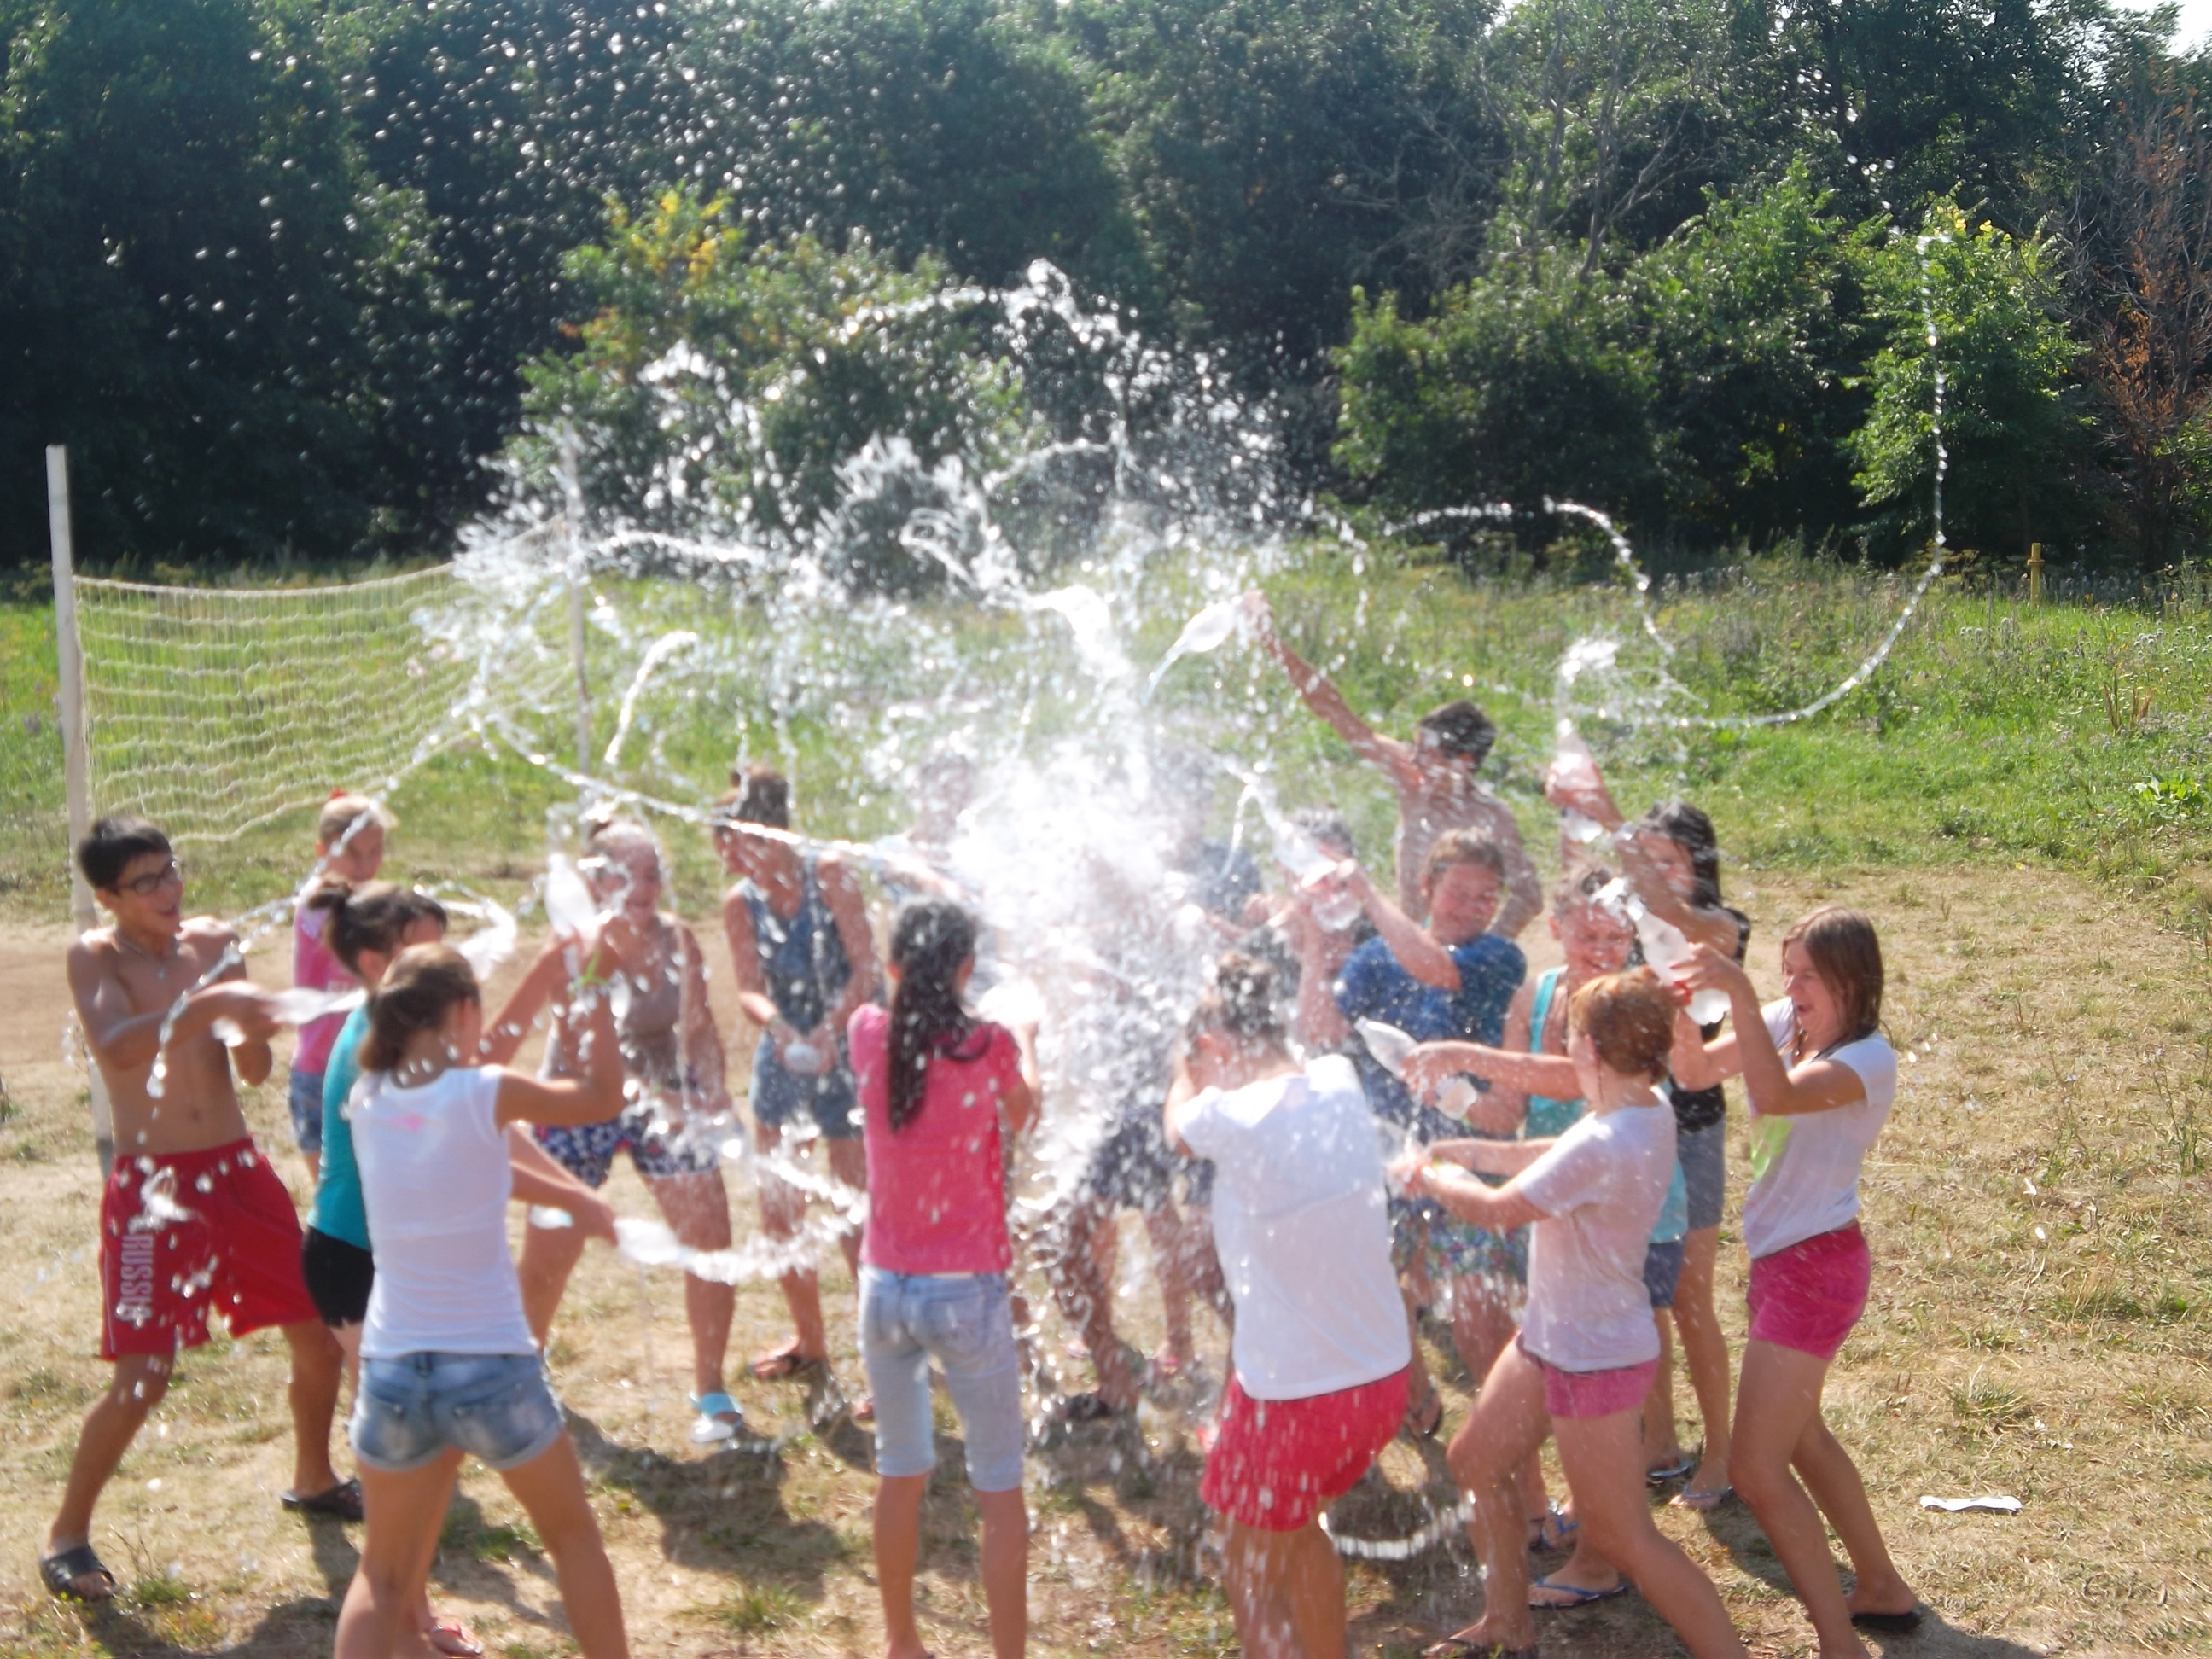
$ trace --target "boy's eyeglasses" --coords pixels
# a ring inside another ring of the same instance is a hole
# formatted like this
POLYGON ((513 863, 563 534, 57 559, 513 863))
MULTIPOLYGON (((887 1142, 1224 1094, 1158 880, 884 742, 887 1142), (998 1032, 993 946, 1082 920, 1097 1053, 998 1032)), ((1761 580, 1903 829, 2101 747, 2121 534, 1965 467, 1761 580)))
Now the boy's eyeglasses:
POLYGON ((172 857, 161 871, 118 883, 118 889, 142 897, 149 897, 172 882, 181 886, 185 878, 185 868, 180 860, 172 857))

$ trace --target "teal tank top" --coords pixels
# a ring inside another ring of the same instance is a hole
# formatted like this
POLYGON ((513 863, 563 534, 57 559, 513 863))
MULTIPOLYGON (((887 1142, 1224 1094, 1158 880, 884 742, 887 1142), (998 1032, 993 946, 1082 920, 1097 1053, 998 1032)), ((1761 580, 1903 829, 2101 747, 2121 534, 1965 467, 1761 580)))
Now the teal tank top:
POLYGON ((365 1250, 372 1249, 346 1103, 359 1072, 357 1051, 368 1026, 366 1003, 352 1010, 331 1051, 324 1079, 323 1103, 323 1148, 319 1182, 307 1224, 317 1231, 365 1250))
MULTIPOLYGON (((1520 1139, 1533 1139, 1557 1137, 1583 1115, 1584 1108, 1581 1097, 1562 1100, 1532 1094, 1528 1098, 1526 1115, 1520 1139)), ((1678 1158, 1674 1168, 1668 1194, 1650 1239, 1656 1244, 1682 1240, 1687 1231, 1686 1187, 1678 1158)), ((1528 1052, 1541 1054, 1543 1037, 1553 1000, 1564 974, 1564 967, 1548 970, 1538 982, 1531 1010, 1528 1052)))

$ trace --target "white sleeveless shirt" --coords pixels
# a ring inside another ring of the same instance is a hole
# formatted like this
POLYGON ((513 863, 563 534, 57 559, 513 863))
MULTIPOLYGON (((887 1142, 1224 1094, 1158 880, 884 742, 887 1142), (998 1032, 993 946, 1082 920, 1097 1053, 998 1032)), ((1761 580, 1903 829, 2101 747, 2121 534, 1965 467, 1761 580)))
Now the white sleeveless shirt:
POLYGON ((365 1358, 388 1359, 424 1351, 480 1355, 532 1354, 538 1351, 524 1312, 507 1235, 506 1213, 512 1182, 506 1139, 495 1117, 499 1071, 487 1067, 452 1068, 420 1087, 398 1087, 386 1073, 363 1074, 348 1103, 376 1270, 360 1351, 365 1358))

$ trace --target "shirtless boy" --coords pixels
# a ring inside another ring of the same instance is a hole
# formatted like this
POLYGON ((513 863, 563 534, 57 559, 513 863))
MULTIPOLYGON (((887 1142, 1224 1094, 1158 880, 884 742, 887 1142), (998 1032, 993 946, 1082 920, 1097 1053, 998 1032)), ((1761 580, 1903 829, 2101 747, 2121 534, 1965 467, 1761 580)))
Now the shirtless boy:
POLYGON ((118 1159, 101 1199, 102 1358, 114 1363, 113 1381, 88 1412, 40 1565, 42 1580, 56 1595, 106 1600, 117 1583, 88 1543, 94 1506, 141 1425, 166 1393, 178 1350, 205 1342, 210 1311, 222 1312, 233 1336, 279 1325, 290 1346, 295 1469, 285 1507, 359 1519, 359 1486, 338 1479, 329 1460, 329 1437, 340 1378, 340 1350, 319 1318, 299 1273, 301 1234, 290 1196, 252 1140, 238 1103, 231 1072, 256 1085, 270 1074, 274 1022, 265 994, 248 984, 237 962, 211 975, 235 938, 220 920, 182 916, 183 873, 162 831, 138 818, 102 818, 77 848, 78 864, 113 925, 82 935, 67 951, 67 972, 79 1019, 112 1103, 118 1159), (189 991, 169 1037, 159 1093, 151 1082, 165 1017, 189 991), (221 1021, 243 1036, 228 1048, 214 1030, 221 1021))
POLYGON ((1361 757, 1386 773, 1398 797, 1400 818, 1395 852, 1400 906, 1417 923, 1427 915, 1421 885, 1430 849, 1445 832, 1469 828, 1487 836, 1498 847, 1505 862, 1505 894, 1491 931, 1511 939, 1545 908, 1542 888, 1510 809, 1480 782, 1477 775, 1495 741, 1496 729, 1484 712, 1466 699, 1443 704, 1421 717, 1412 744, 1378 733, 1353 711, 1337 688, 1278 637, 1265 594, 1255 589, 1244 600, 1255 636, 1284 668, 1302 700, 1361 757))

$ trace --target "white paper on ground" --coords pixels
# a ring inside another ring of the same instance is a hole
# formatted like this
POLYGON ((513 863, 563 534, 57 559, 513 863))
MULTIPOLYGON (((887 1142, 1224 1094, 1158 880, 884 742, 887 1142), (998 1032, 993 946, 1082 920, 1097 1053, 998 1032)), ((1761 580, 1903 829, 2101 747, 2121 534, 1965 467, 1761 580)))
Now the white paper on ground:
POLYGON ((1992 1494, 1966 1498, 1948 1498, 1923 1494, 1918 1500, 1922 1509, 1956 1512, 1973 1510, 2017 1514, 2022 1508, 2021 1500, 2009 1495, 1992 1494))

